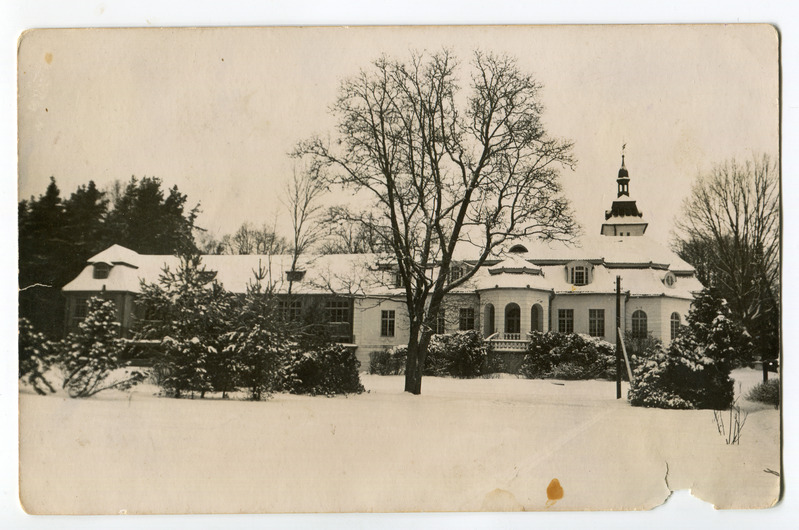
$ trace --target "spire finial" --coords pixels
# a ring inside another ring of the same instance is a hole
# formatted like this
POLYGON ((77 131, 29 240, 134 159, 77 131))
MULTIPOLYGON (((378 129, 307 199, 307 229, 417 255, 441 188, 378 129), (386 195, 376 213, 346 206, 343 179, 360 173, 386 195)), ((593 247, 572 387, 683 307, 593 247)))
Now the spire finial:
POLYGON ((625 164, 624 160, 625 156, 624 152, 626 148, 626 143, 624 143, 622 147, 622 168, 625 168, 625 164))

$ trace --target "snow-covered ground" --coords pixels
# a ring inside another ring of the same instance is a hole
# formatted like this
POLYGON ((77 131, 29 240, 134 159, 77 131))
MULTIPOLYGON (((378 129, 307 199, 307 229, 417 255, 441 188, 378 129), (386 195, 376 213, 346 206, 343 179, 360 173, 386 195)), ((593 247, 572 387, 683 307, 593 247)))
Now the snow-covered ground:
MULTIPOLYGON (((600 381, 567 382, 502 378, 467 380, 426 377, 419 397, 403 393, 403 378, 361 375, 368 394, 334 398, 278 395, 266 402, 212 399, 170 399, 157 397, 158 388, 142 384, 129 393, 107 391, 85 401, 59 396, 38 396, 23 388, 20 392, 20 489, 23 506, 32 513, 316 512, 645 509, 660 505, 673 489, 691 489, 695 495, 722 508, 768 507, 778 500, 780 486, 780 411, 741 399, 740 405, 749 412, 739 445, 727 446, 717 430, 712 411, 671 411, 635 408, 615 397, 615 383, 600 381), (555 477, 563 487, 563 498, 548 502, 547 487, 555 477)), ((733 372, 744 393, 762 377, 755 370, 733 372)))

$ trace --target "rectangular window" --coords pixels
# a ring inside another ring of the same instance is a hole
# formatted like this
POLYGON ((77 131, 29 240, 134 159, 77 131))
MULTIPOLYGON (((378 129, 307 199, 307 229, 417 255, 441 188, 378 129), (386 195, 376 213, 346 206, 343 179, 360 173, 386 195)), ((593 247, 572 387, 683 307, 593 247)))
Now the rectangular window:
POLYGON ((381 313, 381 336, 386 337, 393 337, 395 334, 395 310, 383 310, 381 313))
POLYGON ((350 305, 349 300, 327 300, 326 306, 328 317, 328 321, 331 323, 349 323, 350 319, 350 305))
POLYGON ((605 318, 604 309, 589 309, 589 334, 594 337, 604 337, 605 333, 605 318))
POLYGON ((88 313, 88 298, 83 297, 75 299, 75 304, 73 316, 73 325, 74 325, 85 319, 88 313))
POLYGON ((561 333, 574 333, 574 309, 558 309, 558 331, 561 333))
POLYGON ((436 318, 434 330, 434 334, 446 334, 445 327, 445 310, 441 309, 438 314, 436 318))
POLYGON ((460 266, 456 266, 450 269, 450 277, 451 281, 455 281, 460 279, 463 275, 463 270, 460 266))
POLYGON ((395 271, 394 273, 393 271, 393 280, 394 288, 402 288, 403 286, 403 281, 402 276, 399 271, 395 271))
POLYGON ((587 284, 587 272, 585 266, 575 266, 572 270, 572 284, 576 286, 581 286, 587 284))
POLYGON ((352 342, 352 336, 350 320, 351 320, 350 301, 346 299, 328 299, 326 302, 326 309, 328 321, 328 329, 332 340, 336 342, 352 342))
POLYGON ((283 320, 287 322, 295 322, 300 320, 302 311, 302 301, 298 298, 293 300, 281 300, 279 304, 283 320))
POLYGON ((460 308, 459 317, 459 329, 462 331, 472 330, 475 329, 475 315, 474 308, 470 307, 465 308, 460 308))

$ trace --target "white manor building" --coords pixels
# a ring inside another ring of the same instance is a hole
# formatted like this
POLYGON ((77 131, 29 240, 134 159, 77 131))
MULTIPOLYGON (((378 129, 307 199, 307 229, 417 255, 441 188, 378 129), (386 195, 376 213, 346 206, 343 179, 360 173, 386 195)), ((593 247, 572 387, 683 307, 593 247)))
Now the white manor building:
MULTIPOLYGON (((629 193, 629 174, 623 163, 617 178, 618 194, 607 213, 599 235, 584 236, 577 246, 557 242, 519 241, 486 263, 470 281, 448 295, 434 331, 441 333, 473 329, 479 330, 498 352, 523 351, 530 331, 552 331, 587 334, 615 344, 616 302, 616 276, 621 277, 621 327, 638 335, 650 333, 668 344, 687 315, 695 292, 702 290, 693 267, 666 248, 645 236, 647 224, 629 193)), ((216 279, 230 292, 245 293, 255 271, 264 266, 278 293, 287 294, 290 280, 293 294, 282 301, 287 318, 298 318, 313 308, 327 317, 334 339, 353 346, 364 370, 368 366, 369 352, 408 343, 408 322, 403 288, 398 285, 393 259, 385 255, 361 254, 302 256, 295 271, 290 271, 291 255, 206 255, 201 259, 207 270, 216 272, 216 279)), ((136 297, 142 282, 156 283, 165 265, 174 270, 180 262, 176 256, 142 255, 116 244, 89 259, 81 274, 63 288, 67 305, 67 328, 74 326, 85 316, 88 297, 100 295, 115 301, 123 335, 129 335, 137 317, 136 297)), ((476 262, 466 256, 453 264, 451 275, 458 277, 476 262)))

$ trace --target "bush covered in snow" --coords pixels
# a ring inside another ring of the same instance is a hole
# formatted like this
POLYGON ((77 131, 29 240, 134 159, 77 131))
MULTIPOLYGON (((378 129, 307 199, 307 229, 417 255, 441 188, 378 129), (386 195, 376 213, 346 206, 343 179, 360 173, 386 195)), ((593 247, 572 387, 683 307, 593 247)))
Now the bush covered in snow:
POLYGON ((121 346, 118 338, 119 324, 115 319, 115 304, 111 301, 92 297, 88 302, 88 310, 86 318, 79 324, 77 332, 69 334, 67 338, 58 344, 56 358, 63 375, 62 386, 71 397, 89 397, 103 390, 111 388, 126 389, 142 379, 144 375, 137 371, 127 373, 121 377, 108 379, 112 372, 127 365, 119 360, 121 346))
POLYGON ((662 347, 662 342, 657 338, 653 336, 651 332, 644 336, 637 335, 628 330, 624 334, 624 343, 627 353, 631 360, 634 358, 645 356, 649 353, 654 351, 658 348, 662 347))
POLYGON ((473 330, 433 336, 429 345, 423 374, 433 376, 448 376, 460 378, 471 378, 478 377, 486 373, 488 356, 488 350, 479 332, 473 330))
POLYGON ((355 355, 353 350, 337 344, 328 344, 309 351, 293 347, 285 357, 278 373, 277 389, 295 394, 328 395, 355 393, 360 393, 364 391, 359 376, 359 368, 360 364, 355 355))
POLYGON ((565 334, 553 332, 532 332, 525 356, 520 371, 524 377, 532 379, 566 379, 570 380, 593 379, 613 379, 615 375, 615 346, 600 339, 576 334, 565 334))
POLYGON ((697 296, 687 318, 688 325, 678 337, 672 341, 667 350, 657 347, 635 359, 635 384, 628 395, 633 406, 685 409, 690 408, 728 410, 733 402, 734 390, 730 372, 740 358, 741 350, 751 347, 744 330, 732 321, 726 303, 706 290, 697 296))
POLYGON ((56 391, 44 375, 53 361, 54 352, 51 344, 41 332, 37 332, 29 320, 25 318, 19 318, 19 325, 18 349, 19 355, 19 378, 25 383, 31 386, 37 394, 43 395, 56 391))
POLYGON ((255 271, 255 277, 245 296, 235 296, 225 291, 214 278, 215 274, 202 266, 199 256, 185 256, 176 271, 164 270, 158 285, 143 285, 141 299, 147 318, 141 327, 142 338, 159 338, 162 343, 162 351, 155 364, 159 382, 168 394, 178 397, 197 392, 201 398, 208 392, 221 392, 223 396, 238 389, 246 389, 251 399, 259 400, 276 391, 327 395, 363 391, 358 374, 358 361, 351 351, 331 343, 327 325, 320 318, 301 325, 285 321, 280 314, 278 302, 271 287, 261 284, 266 277, 266 270, 255 271))
POLYGON ((404 375, 407 358, 407 346, 397 346, 393 348, 375 351, 370 353, 370 358, 369 373, 379 375, 404 375))
MULTIPOLYGON (((471 330, 447 334, 434 335, 430 341, 424 367, 423 374, 429 376, 469 378, 475 378, 487 373, 488 365, 488 349, 479 332, 471 330)), ((370 357, 369 373, 380 375, 401 375, 405 373, 405 369, 407 357, 407 346, 402 346, 371 352, 370 357)))
POLYGON ((751 401, 759 402, 777 407, 780 405, 780 379, 771 379, 767 381, 760 383, 754 387, 747 393, 746 398, 751 401))

